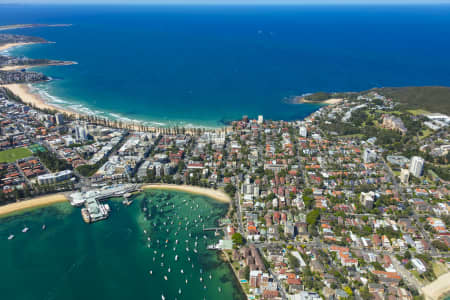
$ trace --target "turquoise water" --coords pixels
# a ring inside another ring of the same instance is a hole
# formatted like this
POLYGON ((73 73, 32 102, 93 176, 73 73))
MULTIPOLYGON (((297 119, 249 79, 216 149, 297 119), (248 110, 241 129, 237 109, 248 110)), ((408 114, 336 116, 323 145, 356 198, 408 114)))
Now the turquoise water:
POLYGON ((283 103, 284 98, 309 92, 324 91, 357 91, 384 86, 449 85, 450 78, 450 5, 430 6, 293 6, 272 7, 230 6, 225 7, 141 6, 27 6, 3 5, 0 9, 0 23, 72 23, 73 27, 27 29, 10 31, 14 33, 40 36, 57 43, 19 48, 12 52, 33 57, 73 60, 80 63, 73 66, 40 68, 56 80, 38 87, 42 93, 58 104, 115 118, 146 120, 149 125, 221 126, 228 121, 241 118, 245 114, 255 118, 260 113, 267 119, 295 120, 304 118, 319 107, 310 104, 292 105, 283 103))
POLYGON ((179 192, 155 191, 148 191, 135 197, 134 203, 127 208, 119 201, 108 201, 113 210, 110 218, 104 221, 88 225, 82 221, 79 209, 66 204, 60 204, 8 218, 0 219, 0 254, 3 258, 0 273, 2 299, 161 299, 162 294, 168 299, 240 299, 241 295, 229 266, 218 258, 216 252, 204 249, 207 244, 213 243, 216 239, 212 233, 207 233, 208 239, 204 240, 201 225, 196 228, 194 221, 199 220, 198 215, 203 216, 204 226, 213 226, 219 218, 226 213, 228 206, 205 197, 179 192), (198 237, 198 253, 193 252, 195 237, 198 237), (25 225, 31 229, 26 233, 20 232, 25 225), (12 240, 6 239, 11 233, 17 236, 12 240), (147 236, 152 237, 149 249, 147 236), (142 211, 144 206, 148 207, 147 212, 142 211), (46 223, 46 230, 40 229, 46 223), (164 274, 168 277, 167 281, 163 279, 164 274), (187 247, 185 240, 190 240, 187 247), (151 269, 154 275, 148 274, 151 269), (176 246, 176 238, 180 242, 176 246), (179 256, 175 262, 175 255, 179 256), (180 273, 183 268, 184 274, 180 273))

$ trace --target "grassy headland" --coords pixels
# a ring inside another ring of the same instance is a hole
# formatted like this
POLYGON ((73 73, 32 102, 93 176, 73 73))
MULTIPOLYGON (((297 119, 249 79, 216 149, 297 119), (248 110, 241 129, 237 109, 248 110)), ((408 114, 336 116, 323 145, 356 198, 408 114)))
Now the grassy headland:
POLYGON ((323 103, 327 104, 330 100, 339 99, 353 99, 360 95, 364 95, 371 91, 376 92, 401 104, 400 110, 422 110, 422 112, 442 113, 450 115, 450 87, 438 86, 423 86, 419 87, 393 87, 375 88, 367 91, 359 92, 345 92, 339 93, 323 92, 319 92, 300 97, 293 97, 291 103, 323 103))
POLYGON ((415 87, 375 88, 374 91, 386 97, 401 103, 405 109, 422 109, 431 112, 438 113, 442 113, 450 115, 450 87, 438 86, 425 86, 421 87, 415 87))

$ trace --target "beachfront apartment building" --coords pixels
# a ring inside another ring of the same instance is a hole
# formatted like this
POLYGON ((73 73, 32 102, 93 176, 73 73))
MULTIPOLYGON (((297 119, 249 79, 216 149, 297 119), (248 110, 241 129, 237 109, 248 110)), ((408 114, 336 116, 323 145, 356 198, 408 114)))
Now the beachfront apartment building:
POLYGON ((46 185, 53 184, 64 181, 71 178, 73 176, 73 172, 70 170, 64 170, 59 172, 42 175, 37 178, 39 184, 42 185, 46 185))

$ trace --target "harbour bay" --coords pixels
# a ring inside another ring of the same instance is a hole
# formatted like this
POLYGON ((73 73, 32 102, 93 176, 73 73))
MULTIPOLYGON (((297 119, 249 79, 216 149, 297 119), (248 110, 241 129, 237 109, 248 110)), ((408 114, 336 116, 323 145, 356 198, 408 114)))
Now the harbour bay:
POLYGON ((101 298, 116 299, 134 298, 161 299, 162 294, 168 299, 239 299, 241 295, 233 274, 226 263, 220 260, 216 251, 207 250, 206 246, 217 240, 212 232, 204 233, 201 226, 215 226, 218 219, 226 213, 228 205, 203 196, 173 191, 148 190, 133 197, 134 203, 130 206, 124 206, 119 199, 109 201, 112 211, 109 220, 88 225, 82 221, 79 210, 65 203, 55 205, 11 217, 0 219, 0 253, 9 259, 3 264, 0 274, 2 285, 7 288, 2 289, 3 296, 16 299, 97 299, 101 298), (21 282, 27 289, 17 289, 16 282, 21 282), (31 229, 25 233, 20 232, 26 226, 31 229), (15 238, 11 240, 6 239, 11 234, 15 234, 15 238))

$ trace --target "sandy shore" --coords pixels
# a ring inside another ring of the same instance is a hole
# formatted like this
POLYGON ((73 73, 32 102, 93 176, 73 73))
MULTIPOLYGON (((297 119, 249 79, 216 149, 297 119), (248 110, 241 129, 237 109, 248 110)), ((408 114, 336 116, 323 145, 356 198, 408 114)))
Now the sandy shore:
POLYGON ((54 204, 68 201, 67 197, 64 194, 61 193, 45 196, 34 198, 30 200, 26 200, 2 206, 0 206, 0 217, 6 216, 20 211, 33 209, 41 207, 48 206, 54 204))
POLYGON ((142 187, 144 189, 156 189, 173 190, 186 192, 206 196, 212 198, 221 202, 227 203, 231 203, 231 199, 227 194, 220 190, 217 190, 199 187, 186 185, 159 184, 149 184, 142 187))
POLYGON ((343 101, 345 99, 339 98, 333 98, 321 101, 316 101, 308 100, 301 96, 296 96, 287 99, 286 102, 292 104, 300 104, 304 103, 317 104, 321 104, 330 105, 337 104, 343 101))
POLYGON ((303 98, 300 101, 300 103, 307 103, 324 104, 329 104, 327 105, 337 104, 343 101, 343 99, 339 98, 334 98, 322 101, 315 101, 307 100, 303 98))
POLYGON ((446 273, 446 274, 442 275, 434 281, 426 286, 422 288, 422 291, 426 300, 437 300, 449 293, 450 293, 450 272, 446 273))
POLYGON ((69 115, 78 116, 78 113, 75 112, 68 109, 61 108, 50 104, 45 100, 37 94, 31 92, 29 86, 26 84, 8 84, 3 86, 5 87, 22 100, 23 102, 35 107, 41 109, 55 110, 69 115))

